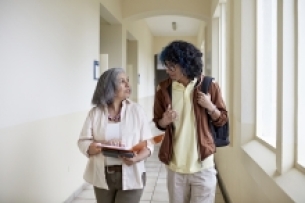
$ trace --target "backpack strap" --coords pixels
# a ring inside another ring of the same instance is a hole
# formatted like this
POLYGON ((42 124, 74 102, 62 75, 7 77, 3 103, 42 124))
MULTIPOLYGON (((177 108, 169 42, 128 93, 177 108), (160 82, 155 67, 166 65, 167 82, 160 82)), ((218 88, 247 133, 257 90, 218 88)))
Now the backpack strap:
MULTIPOLYGON (((209 76, 204 76, 201 86, 201 91, 206 94, 208 93, 208 88, 209 90, 210 85, 214 78, 213 78, 209 76)), ((208 115, 208 111, 207 109, 205 110, 207 114, 209 119, 211 120, 209 113, 208 115)))
POLYGON ((210 85, 214 78, 208 76, 204 76, 201 86, 201 91, 206 94, 208 93, 208 90, 210 85))

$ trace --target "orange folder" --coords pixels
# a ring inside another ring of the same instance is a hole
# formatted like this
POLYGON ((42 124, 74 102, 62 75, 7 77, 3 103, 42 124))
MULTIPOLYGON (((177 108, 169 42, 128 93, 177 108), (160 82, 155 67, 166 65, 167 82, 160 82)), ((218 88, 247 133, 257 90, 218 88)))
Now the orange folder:
MULTIPOLYGON (((132 147, 131 151, 136 152, 140 151, 142 149, 147 146, 147 140, 146 140, 139 142, 139 143, 132 147)), ((159 134, 161 135, 156 136, 149 140, 153 143, 154 144, 160 143, 163 140, 164 134, 159 134)))
POLYGON ((151 141, 154 144, 160 143, 163 140, 164 134, 161 134, 156 136, 151 139, 142 141, 137 144, 130 149, 130 148, 116 146, 106 145, 102 145, 103 150, 117 150, 123 153, 126 152, 133 152, 135 153, 139 151, 145 147, 147 146, 147 141, 151 141))

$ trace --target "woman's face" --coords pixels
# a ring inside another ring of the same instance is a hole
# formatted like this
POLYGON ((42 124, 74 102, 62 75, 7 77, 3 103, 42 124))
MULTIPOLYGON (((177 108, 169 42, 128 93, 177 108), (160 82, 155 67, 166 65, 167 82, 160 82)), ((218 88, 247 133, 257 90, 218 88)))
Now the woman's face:
POLYGON ((118 76, 119 85, 117 90, 116 93, 116 97, 122 100, 126 99, 130 96, 131 92, 131 88, 129 83, 129 79, 127 75, 125 74, 127 73, 120 73, 118 76))

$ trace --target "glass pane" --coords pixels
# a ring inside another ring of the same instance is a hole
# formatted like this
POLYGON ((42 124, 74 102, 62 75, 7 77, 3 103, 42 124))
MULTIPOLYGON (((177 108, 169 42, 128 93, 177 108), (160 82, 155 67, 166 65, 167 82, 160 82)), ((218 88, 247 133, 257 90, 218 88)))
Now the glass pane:
POLYGON ((305 64, 305 60, 304 56, 305 52, 305 41, 304 37, 305 33, 305 14, 304 10, 301 10, 301 8, 305 8, 305 1, 298 1, 298 55, 298 112, 298 129, 297 133, 298 139, 297 143, 298 149, 298 156, 297 163, 305 167, 305 127, 304 123, 305 113, 305 91, 300 89, 302 88, 300 87, 304 87, 305 83, 305 68, 304 70, 305 64))
POLYGON ((276 59, 277 51, 277 39, 276 34, 277 30, 276 23, 277 25, 276 7, 277 9, 276 0, 264 1, 266 0, 258 0, 257 3, 257 125, 258 129, 257 132, 257 136, 275 148, 276 144, 276 82, 277 72, 276 67, 277 57, 276 59))

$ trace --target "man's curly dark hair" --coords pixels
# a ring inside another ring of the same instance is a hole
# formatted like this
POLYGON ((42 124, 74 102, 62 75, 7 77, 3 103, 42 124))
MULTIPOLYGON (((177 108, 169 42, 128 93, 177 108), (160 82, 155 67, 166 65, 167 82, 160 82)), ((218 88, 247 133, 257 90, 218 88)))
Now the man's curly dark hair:
POLYGON ((202 59, 202 52, 198 49, 192 44, 184 41, 178 40, 172 42, 166 46, 163 50, 160 55, 160 60, 163 65, 167 63, 179 64, 181 66, 182 72, 187 78, 192 80, 195 78, 199 77, 202 73, 203 64, 202 59))

